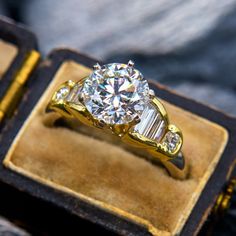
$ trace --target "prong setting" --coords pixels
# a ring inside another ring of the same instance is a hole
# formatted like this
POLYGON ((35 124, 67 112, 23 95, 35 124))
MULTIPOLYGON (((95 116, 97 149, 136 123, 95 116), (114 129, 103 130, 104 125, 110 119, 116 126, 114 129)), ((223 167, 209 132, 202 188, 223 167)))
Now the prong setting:
POLYGON ((96 63, 93 67, 94 70, 100 70, 101 68, 100 64, 98 63, 96 63))
POLYGON ((150 89, 149 90, 149 94, 150 98, 154 98, 155 96, 155 94, 154 90, 150 89))
POLYGON ((102 68, 98 71, 93 71, 90 76, 85 79, 81 92, 83 97, 83 102, 86 107, 93 117, 99 120, 103 120, 107 125, 122 124, 127 124, 131 122, 137 114, 141 114, 144 109, 146 103, 149 99, 148 93, 149 89, 147 81, 145 80, 140 72, 133 67, 134 63, 130 60, 127 64, 115 63, 104 65, 102 67, 95 65, 95 69, 102 68))
POLYGON ((134 65, 135 63, 131 60, 128 61, 128 66, 130 67, 134 67, 134 65))
POLYGON ((100 121, 96 122, 96 126, 99 128, 103 128, 107 125, 106 124, 103 120, 98 120, 100 121))
POLYGON ((135 118, 134 116, 134 123, 137 124, 141 121, 140 116, 138 114, 135 118))

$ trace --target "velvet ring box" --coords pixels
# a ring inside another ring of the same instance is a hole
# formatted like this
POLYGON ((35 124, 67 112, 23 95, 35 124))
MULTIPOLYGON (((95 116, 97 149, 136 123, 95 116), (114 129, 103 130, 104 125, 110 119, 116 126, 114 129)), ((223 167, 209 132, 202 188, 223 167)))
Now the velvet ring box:
POLYGON ((45 204, 49 202, 58 207, 64 209, 74 215, 100 225, 117 233, 125 235, 190 235, 198 232, 213 207, 216 200, 231 173, 236 154, 233 141, 236 135, 236 120, 220 112, 177 94, 154 82, 150 81, 151 87, 164 104, 173 123, 177 124, 182 129, 184 136, 184 143, 183 150, 190 167, 188 178, 181 181, 170 177, 162 166, 157 166, 118 146, 62 126, 55 126, 58 115, 54 113, 45 114, 46 106, 54 90, 64 81, 69 79, 77 81, 91 72, 91 66, 97 61, 68 49, 59 49, 53 51, 33 72, 28 81, 27 91, 14 114, 3 129, 1 136, 1 164, 0 175, 1 181, 29 194, 34 200, 41 199, 45 204))

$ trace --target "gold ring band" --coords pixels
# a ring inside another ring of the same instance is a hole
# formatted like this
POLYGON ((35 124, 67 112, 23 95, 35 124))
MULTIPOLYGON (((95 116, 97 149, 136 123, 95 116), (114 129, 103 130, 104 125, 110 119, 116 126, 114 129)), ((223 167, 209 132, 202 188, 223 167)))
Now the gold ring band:
POLYGON ((184 157, 181 151, 183 143, 183 136, 181 130, 174 125, 170 123, 167 113, 163 105, 155 95, 153 90, 149 89, 146 81, 138 70, 134 69, 134 63, 131 60, 127 65, 115 63, 106 65, 102 67, 98 64, 95 65, 92 73, 87 77, 75 82, 70 80, 62 84, 54 93, 47 107, 47 111, 52 110, 60 113, 63 117, 76 119, 87 126, 98 128, 116 135, 122 141, 129 146, 144 150, 150 155, 153 162, 157 161, 162 163, 173 178, 184 179, 186 176, 186 166, 184 157))

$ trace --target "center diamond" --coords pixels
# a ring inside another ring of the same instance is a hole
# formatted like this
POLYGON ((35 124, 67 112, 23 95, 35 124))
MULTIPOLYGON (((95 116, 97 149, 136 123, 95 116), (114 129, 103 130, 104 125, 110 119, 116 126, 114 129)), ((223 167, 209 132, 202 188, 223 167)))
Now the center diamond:
POLYGON ((96 118, 103 121, 108 124, 125 124, 130 122, 137 116, 141 115, 149 98, 149 89, 147 81, 143 78, 142 74, 131 65, 114 63, 112 64, 108 64, 101 67, 96 67, 90 76, 84 82, 82 90, 82 96, 84 104, 90 113, 96 118))

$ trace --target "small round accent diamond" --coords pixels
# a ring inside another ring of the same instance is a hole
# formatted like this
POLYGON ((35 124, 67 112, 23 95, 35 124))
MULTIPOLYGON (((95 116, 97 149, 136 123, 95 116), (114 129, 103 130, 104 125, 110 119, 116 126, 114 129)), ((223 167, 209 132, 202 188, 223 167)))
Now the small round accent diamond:
POLYGON ((180 142, 181 140, 181 136, 180 138, 179 134, 171 132, 172 131, 168 131, 165 135, 164 139, 163 140, 162 144, 166 146, 170 152, 174 152, 177 146, 180 142))
POLYGON ((69 94, 70 90, 69 87, 62 87, 56 94, 56 98, 55 98, 57 101, 62 99, 67 98, 65 97, 69 94))
POLYGON ((132 121, 136 117, 141 115, 149 98, 149 89, 147 81, 143 78, 142 74, 131 65, 115 63, 112 64, 108 64, 101 67, 98 64, 89 77, 85 81, 82 90, 82 96, 84 104, 90 113, 96 118, 103 121, 108 124, 126 124, 132 121))

